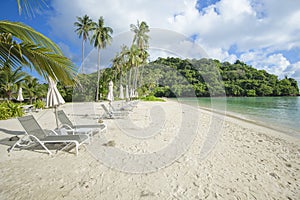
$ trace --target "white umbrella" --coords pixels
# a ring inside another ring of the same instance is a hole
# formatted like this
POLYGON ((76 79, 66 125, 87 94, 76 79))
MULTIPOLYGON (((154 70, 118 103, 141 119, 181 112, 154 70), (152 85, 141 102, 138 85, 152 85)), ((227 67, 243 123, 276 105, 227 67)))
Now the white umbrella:
POLYGON ((17 101, 21 101, 19 102, 24 101, 24 99, 22 93, 22 87, 20 87, 18 91, 18 94, 17 101))
POLYGON ((128 101, 130 97, 129 96, 129 90, 128 85, 126 85, 125 92, 125 97, 127 101, 128 101))
POLYGON ((138 92, 136 90, 134 93, 134 97, 138 98, 138 92))
POLYGON ((111 80, 109 83, 109 91, 107 97, 107 101, 108 99, 111 103, 114 99, 113 90, 113 83, 111 80))
POLYGON ((133 98, 134 96, 134 89, 132 87, 130 90, 130 98, 133 98))
POLYGON ((56 86, 56 83, 52 78, 48 77, 48 89, 46 103, 46 107, 54 107, 55 109, 56 123, 58 128, 58 121, 57 114, 57 110, 56 110, 58 106, 65 103, 65 102, 58 90, 56 86))
POLYGON ((123 92, 124 89, 122 85, 120 85, 120 93, 119 97, 120 99, 124 99, 124 90, 123 92))

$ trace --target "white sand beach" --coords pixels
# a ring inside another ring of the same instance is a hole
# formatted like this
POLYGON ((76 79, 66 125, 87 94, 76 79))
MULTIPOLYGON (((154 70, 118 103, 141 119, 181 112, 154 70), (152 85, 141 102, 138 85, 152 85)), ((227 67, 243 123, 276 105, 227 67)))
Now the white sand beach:
MULTIPOLYGON (((139 102, 126 119, 105 119, 108 128, 105 133, 95 135, 91 144, 80 145, 78 157, 73 150, 69 152, 61 151, 50 156, 44 151, 21 150, 17 149, 10 153, 6 152, 9 146, 5 145, 5 141, 12 136, 21 134, 23 130, 17 119, 13 119, 0 121, 0 199, 161 199, 296 199, 300 198, 300 139, 295 138, 265 127, 237 119, 215 114, 211 112, 182 105, 174 101, 165 102, 139 102)), ((99 103, 68 103, 58 108, 65 111, 72 120, 78 124, 97 123, 97 119, 103 112, 99 103)), ((46 129, 54 129, 56 125, 52 108, 33 114, 42 127, 46 129)))

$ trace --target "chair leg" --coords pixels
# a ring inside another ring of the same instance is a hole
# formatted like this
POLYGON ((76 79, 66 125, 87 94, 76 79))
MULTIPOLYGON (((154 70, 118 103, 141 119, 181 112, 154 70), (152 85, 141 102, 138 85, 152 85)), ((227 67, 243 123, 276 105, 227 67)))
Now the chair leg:
POLYGON ((18 140, 14 145, 8 148, 8 153, 12 152, 16 145, 19 145, 20 140, 18 140))
POLYGON ((78 152, 79 144, 78 142, 75 142, 76 148, 76 156, 78 156, 78 152))
POLYGON ((9 154, 12 150, 13 152, 13 149, 17 146, 22 147, 29 146, 27 145, 31 144, 31 142, 28 136, 26 135, 21 138, 15 143, 14 142, 14 146, 13 144, 12 146, 8 148, 8 152, 9 154), (28 143, 26 144, 21 144, 22 141, 26 141, 23 139, 28 138, 28 143))
POLYGON ((35 139, 49 154, 49 155, 53 155, 52 154, 49 149, 45 146, 44 142, 43 142, 36 137, 37 136, 29 135, 29 137, 31 137, 35 139))
POLYGON ((52 155, 52 154, 48 148, 43 144, 45 143, 39 142, 44 149, 50 154, 48 155, 52 155))

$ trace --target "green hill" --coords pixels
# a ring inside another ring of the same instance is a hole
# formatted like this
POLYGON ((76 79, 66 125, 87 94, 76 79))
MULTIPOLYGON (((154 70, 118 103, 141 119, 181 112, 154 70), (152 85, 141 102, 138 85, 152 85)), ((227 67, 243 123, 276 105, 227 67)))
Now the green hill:
POLYGON ((150 63, 142 69, 143 73, 142 84, 146 87, 150 87, 151 84, 155 86, 152 90, 155 96, 162 96, 171 97, 180 96, 184 97, 195 96, 199 97, 212 96, 223 96, 225 90, 226 96, 292 96, 299 95, 299 88, 296 80, 287 77, 281 80, 275 75, 267 73, 265 70, 258 70, 238 60, 233 64, 226 62, 221 63, 220 61, 211 59, 190 60, 188 59, 183 60, 178 58, 159 58, 155 61, 150 63))

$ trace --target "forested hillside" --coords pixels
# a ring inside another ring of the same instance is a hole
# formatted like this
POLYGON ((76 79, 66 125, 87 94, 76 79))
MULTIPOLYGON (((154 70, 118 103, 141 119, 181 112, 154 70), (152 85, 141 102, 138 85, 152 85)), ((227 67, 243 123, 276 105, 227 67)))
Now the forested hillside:
MULTIPOLYGON (((139 66, 139 71, 137 88, 139 96, 149 95, 150 94, 159 97, 192 97, 225 96, 292 96, 299 95, 299 89, 296 80, 287 77, 281 80, 275 75, 270 74, 263 70, 258 70, 238 60, 233 64, 226 62, 222 63, 218 60, 208 59, 193 60, 174 58, 158 58, 158 59, 144 66, 139 66)), ((61 88, 61 92, 67 101, 94 101, 96 91, 95 84, 97 80, 97 73, 91 73, 93 74, 81 75, 78 77, 80 84, 73 88, 61 88)), ((101 71, 99 90, 101 95, 101 99, 105 99, 108 91, 108 81, 113 80, 116 97, 118 98, 120 82, 120 73, 112 68, 107 68, 101 71)), ((126 85, 132 87, 131 81, 133 76, 130 75, 130 71, 125 69, 122 74, 122 84, 124 89, 126 85)))
POLYGON ((220 61, 211 59, 190 60, 186 59, 184 60, 177 58, 159 58, 155 61, 150 63, 142 69, 143 79, 142 83, 145 88, 152 88, 152 92, 157 96, 164 96, 168 97, 181 96, 195 96, 199 97, 208 96, 219 96, 224 95, 224 90, 227 96, 292 96, 299 95, 299 90, 297 81, 291 78, 286 78, 279 80, 277 76, 268 73, 264 70, 258 70, 238 60, 233 64, 227 62, 221 63, 220 61))

